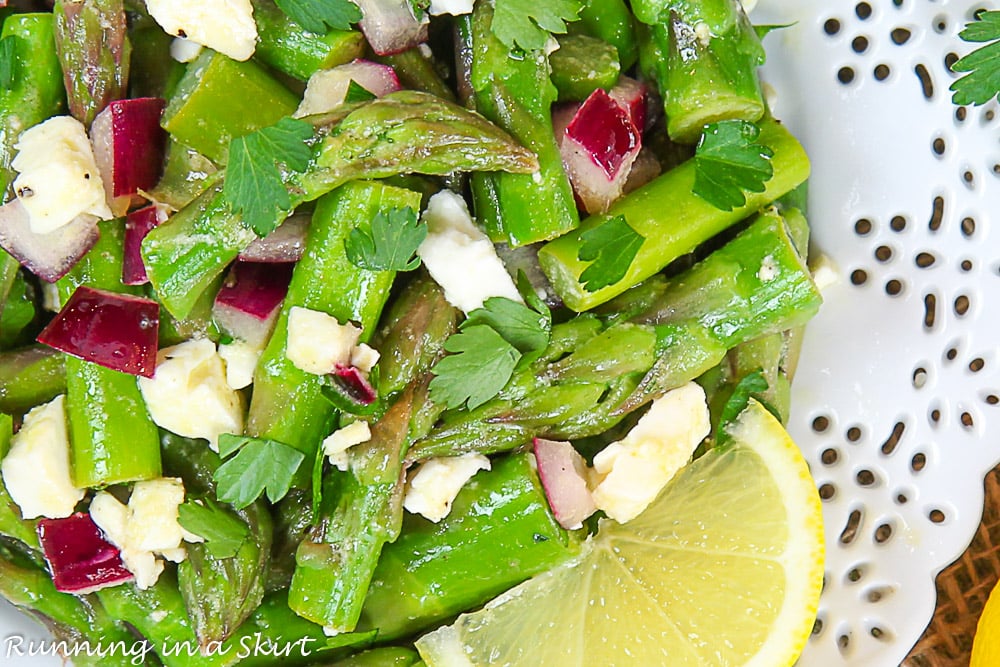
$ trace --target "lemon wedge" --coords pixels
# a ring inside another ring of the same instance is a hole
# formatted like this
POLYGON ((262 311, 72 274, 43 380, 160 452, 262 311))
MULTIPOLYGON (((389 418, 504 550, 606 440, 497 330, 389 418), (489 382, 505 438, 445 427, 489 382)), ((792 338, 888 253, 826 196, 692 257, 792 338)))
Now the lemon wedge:
POLYGON ((429 667, 467 667, 471 665, 557 665, 564 667, 599 665, 744 666, 775 667, 794 664, 805 645, 816 617, 823 576, 824 542, 820 500, 804 459, 780 423, 756 402, 750 404, 730 430, 733 440, 683 468, 648 509, 626 525, 606 520, 575 560, 528 580, 475 611, 420 638, 415 644, 429 667))
POLYGON ((992 590, 978 621, 971 654, 970 667, 994 667, 1000 663, 1000 584, 997 584, 992 590))

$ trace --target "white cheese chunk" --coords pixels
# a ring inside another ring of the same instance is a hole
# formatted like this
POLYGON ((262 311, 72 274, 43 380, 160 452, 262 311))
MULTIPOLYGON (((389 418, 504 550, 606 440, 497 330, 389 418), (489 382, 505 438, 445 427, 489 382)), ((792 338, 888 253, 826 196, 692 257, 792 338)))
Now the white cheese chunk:
POLYGON ((146 0, 146 8, 154 20, 169 34, 187 39, 219 52, 235 60, 243 61, 248 59, 254 54, 257 38, 257 29, 250 0, 146 0))
POLYGON ((21 134, 15 147, 18 152, 11 163, 12 168, 19 173, 13 184, 13 189, 29 216, 29 226, 34 233, 46 234, 65 226, 81 215, 88 214, 100 219, 111 219, 113 215, 107 203, 103 182, 95 160, 93 149, 83 124, 69 116, 56 116, 30 128, 21 134))
POLYGON ((824 290, 840 282, 840 271, 834 260, 824 253, 817 253, 811 259, 809 266, 814 281, 818 289, 824 290))
POLYGON ((380 354, 378 351, 364 343, 361 343, 352 350, 350 361, 350 365, 355 367, 364 374, 370 373, 380 358, 380 354))
POLYGON ((368 441, 372 438, 369 424, 365 421, 359 420, 339 429, 324 439, 322 445, 324 454, 328 457, 331 463, 342 471, 346 471, 349 467, 348 449, 368 441))
POLYGON ((64 406, 64 396, 60 395, 47 404, 34 408, 25 416, 21 429, 12 437, 10 449, 0 466, 4 483, 12 499, 19 506, 23 518, 30 519, 38 517, 65 518, 72 514, 77 503, 84 497, 85 491, 74 486, 70 473, 69 446, 64 406))
POLYGON ((471 13, 473 8, 474 0, 431 0, 428 12, 432 15, 439 15, 443 14, 460 15, 471 13))
POLYGON ((492 297, 505 297, 518 302, 523 302, 513 281, 499 258, 493 245, 485 234, 474 225, 463 197, 443 189, 430 198, 423 217, 428 226, 428 235, 416 251, 433 278, 444 290, 446 301, 467 313, 482 306, 486 299, 492 297))
POLYGON ((164 568, 163 558, 177 563, 183 561, 187 554, 182 541, 199 542, 204 540, 184 530, 178 522, 178 508, 184 500, 185 492, 182 481, 173 477, 136 482, 127 506, 105 491, 97 493, 91 503, 89 511, 92 519, 112 544, 119 548, 124 566, 134 575, 137 588, 145 589, 155 584, 164 568))
POLYGON ((317 375, 325 375, 331 373, 337 365, 350 365, 352 354, 362 331, 351 323, 342 324, 335 318, 322 312, 296 306, 291 308, 287 322, 287 340, 285 353, 287 357, 296 367, 305 372, 317 375))
POLYGON ((138 384, 152 419, 158 426, 184 437, 207 439, 213 451, 218 451, 218 436, 224 433, 242 434, 244 425, 244 413, 241 396, 228 385, 225 366, 212 341, 202 339, 189 341, 158 351, 156 372, 152 378, 138 377, 138 384))
POLYGON ((490 470, 490 460, 481 454, 470 453, 461 456, 436 458, 425 461, 409 479, 404 499, 404 508, 411 513, 419 514, 436 524, 450 513, 452 503, 464 485, 480 470, 490 470))
POLYGON ((182 63, 187 63, 195 60, 204 48, 201 44, 182 37, 177 37, 171 42, 170 49, 170 54, 173 59, 182 63))
POLYGON ((237 339, 230 343, 220 344, 218 348, 218 353, 225 363, 227 383, 231 389, 237 390, 242 389, 252 384, 256 368, 263 351, 263 347, 256 346, 242 340, 237 339))
POLYGON ((686 465, 698 445, 710 432, 709 412, 704 391, 698 384, 691 382, 666 394, 653 402, 649 410, 622 440, 611 444, 594 457, 594 472, 593 497, 596 505, 614 520, 624 523, 638 516, 657 496, 679 469, 686 465))

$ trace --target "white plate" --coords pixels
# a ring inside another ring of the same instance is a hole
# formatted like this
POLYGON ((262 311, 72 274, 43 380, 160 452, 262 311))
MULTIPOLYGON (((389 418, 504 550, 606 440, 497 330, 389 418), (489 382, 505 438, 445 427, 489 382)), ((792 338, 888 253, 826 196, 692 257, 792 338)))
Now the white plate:
MULTIPOLYGON (((958 113, 950 103, 948 59, 969 50, 956 33, 983 2, 918 0, 761 0, 753 21, 796 24, 766 37, 770 57, 764 76, 779 92, 775 111, 804 142, 814 164, 809 207, 816 248, 838 265, 841 281, 825 291, 826 304, 809 328, 795 388, 791 430, 805 452, 824 496, 828 551, 827 575, 817 629, 800 663, 804 667, 897 666, 923 632, 935 607, 934 575, 966 549, 981 516, 983 475, 1000 459, 997 425, 1000 390, 1000 240, 993 228, 993 211, 1000 211, 1000 131, 995 104, 958 113), (925 324, 930 298, 934 301, 934 324, 925 324)), ((0 608, 0 641, 17 635, 40 642, 45 632, 6 606, 0 608)), ((0 644, 0 663, 35 667, 62 664, 50 658, 9 658, 0 644)))

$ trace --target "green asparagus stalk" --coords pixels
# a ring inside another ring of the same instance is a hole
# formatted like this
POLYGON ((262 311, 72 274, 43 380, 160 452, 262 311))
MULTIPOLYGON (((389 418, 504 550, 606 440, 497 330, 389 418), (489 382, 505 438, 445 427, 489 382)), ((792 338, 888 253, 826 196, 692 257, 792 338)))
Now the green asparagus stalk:
POLYGON ((491 2, 478 2, 473 13, 458 20, 460 39, 466 43, 463 48, 471 53, 470 83, 474 107, 487 118, 498 124, 538 155, 539 171, 529 174, 477 174, 472 177, 472 189, 476 215, 490 237, 516 247, 557 237, 576 227, 579 219, 571 186, 564 171, 551 120, 551 107, 558 95, 551 81, 548 57, 541 51, 523 53, 512 59, 510 50, 492 34, 493 6, 491 2))
POLYGON ((638 60, 638 42, 632 13, 624 0, 585 0, 579 16, 581 20, 570 25, 571 30, 578 30, 609 43, 615 47, 623 71, 628 69, 638 60))
MULTIPOLYGON (((310 118, 317 127, 315 167, 306 173, 289 178, 287 185, 294 206, 316 199, 348 181, 360 178, 381 178, 408 172, 441 175, 458 171, 495 170, 529 172, 538 167, 535 158, 494 125, 456 106, 419 92, 398 92, 335 114, 310 118)), ((143 242, 143 255, 150 278, 164 306, 177 317, 185 317, 199 296, 237 255, 256 237, 228 207, 219 182, 166 222, 152 231, 143 242)))
POLYGON ((34 337, 30 326, 36 321, 37 311, 35 300, 35 291, 23 273, 16 272, 14 280, 0 311, 0 350, 4 350, 22 345, 31 341, 34 337))
POLYGON ((320 442, 329 432, 334 407, 322 395, 323 378, 298 369, 286 356, 288 316, 293 306, 326 312, 342 323, 353 321, 361 326, 363 339, 368 340, 373 334, 396 273, 389 271, 372 271, 355 266, 347 258, 345 243, 352 229, 367 226, 377 213, 403 208, 420 209, 420 194, 378 183, 358 181, 346 184, 319 201, 315 210, 305 253, 296 266, 272 336, 258 364, 247 426, 247 434, 276 440, 295 447, 312 459, 320 442))
POLYGON ((270 593, 286 589, 290 586, 295 567, 295 553, 298 546, 305 538, 312 524, 312 496, 310 492, 298 489, 291 489, 287 495, 272 509, 274 526, 271 555, 265 583, 265 592, 270 593))
MULTIPOLYGON (((66 374, 66 405, 69 427, 72 476, 76 487, 85 488, 160 477, 161 463, 158 432, 149 415, 134 376, 67 355, 65 360, 66 374)), ((124 230, 122 219, 100 223, 101 236, 98 242, 57 285, 61 301, 65 302, 81 284, 105 290, 135 294, 139 289, 121 284, 124 230)))
POLYGON ((56 396, 65 392, 66 380, 64 355, 46 346, 40 345, 31 345, 20 349, 0 352, 0 412, 11 414, 21 414, 33 407, 47 402, 56 396))
POLYGON ((283 117, 291 114, 297 108, 299 99, 254 61, 239 62, 207 49, 189 65, 187 71, 179 83, 163 114, 162 125, 177 140, 220 164, 226 163, 230 140, 276 122, 283 117))
POLYGON ((536 437, 571 439, 597 435, 656 397, 699 376, 719 363, 728 350, 742 342, 802 324, 816 312, 822 299, 789 238, 782 218, 773 210, 759 216, 745 231, 689 270, 668 281, 655 281, 644 297, 628 303, 643 305, 642 311, 628 313, 630 320, 614 319, 604 326, 588 315, 553 328, 553 343, 540 359, 515 375, 498 397, 467 413, 446 411, 439 426, 409 450, 411 460, 476 451, 486 453, 513 449, 536 437), (596 335, 586 335, 588 331, 607 326, 596 335), (563 332, 566 326, 575 326, 577 331, 563 332))
POLYGON ((173 38, 156 25, 129 26, 129 38, 132 45, 131 63, 129 70, 128 89, 130 98, 153 97, 168 99, 172 97, 177 85, 185 73, 185 66, 170 56, 170 48, 173 38))
POLYGON ((394 54, 374 57, 376 61, 393 67, 403 87, 410 90, 416 90, 426 92, 446 101, 455 101, 455 96, 452 90, 443 80, 432 59, 424 54, 420 48, 413 48, 394 54))
POLYGON ((55 18, 55 43, 62 69, 71 114, 88 127, 99 112, 111 102, 126 96, 131 52, 131 45, 127 32, 123 0, 57 0, 53 10, 55 18))
POLYGON ((455 310, 445 302, 440 291, 427 280, 415 283, 400 301, 405 305, 414 304, 412 309, 395 308, 386 329, 380 334, 380 348, 386 353, 386 385, 379 388, 384 395, 406 386, 381 418, 371 426, 372 439, 351 449, 350 469, 345 472, 330 472, 325 479, 323 504, 318 521, 307 539, 300 544, 296 557, 297 564, 289 594, 289 604, 300 616, 342 632, 353 630, 359 618, 367 589, 383 546, 397 538, 401 527, 404 474, 403 459, 409 444, 428 430, 438 413, 427 397, 428 370, 441 352, 444 341, 455 329, 455 310))
MULTIPOLYGON (((330 667, 413 667, 420 662, 419 654, 411 648, 401 647, 380 647, 367 650, 335 662, 325 662, 321 664, 330 667)), ((316 663, 314 667, 321 667, 320 663, 316 663)))
MULTIPOLYGON (((40 560, 41 549, 36 530, 37 526, 37 520, 23 520, 19 508, 10 496, 2 478, 0 478, 0 536, 13 540, 26 552, 33 555, 36 560, 40 560)), ((9 450, 13 431, 13 421, 10 415, 0 413, 0 462, 5 457, 9 450)))
POLYGON ((254 55, 268 65, 290 76, 304 81, 317 71, 349 62, 364 55, 365 40, 360 31, 331 30, 321 36, 304 30, 270 0, 253 0, 254 18, 258 27, 259 41, 254 55))
MULTIPOLYGON (((223 502, 218 505, 239 519, 247 527, 249 537, 232 557, 219 558, 204 543, 186 543, 187 559, 178 565, 178 584, 199 645, 203 648, 224 641, 246 620, 262 601, 270 556, 273 523, 266 507, 260 500, 241 510, 235 510, 223 502)), ((204 444, 163 432, 161 437, 164 474, 183 478, 188 500, 208 496, 215 499, 214 471, 222 464, 219 456, 204 444)))
POLYGON ((172 137, 168 136, 165 154, 163 174, 150 194, 156 201, 164 203, 177 210, 183 209, 200 195, 218 179, 221 174, 219 167, 205 156, 186 146, 172 137))
POLYGON ((670 138, 681 143, 695 143, 706 124, 724 120, 737 119, 757 122, 766 110, 756 69, 764 62, 765 52, 758 36, 737 0, 638 0, 632 4, 636 17, 650 26, 644 37, 650 40, 649 53, 654 56, 653 62, 644 63, 644 67, 655 79, 663 96, 670 138))
POLYGON ((15 54, 13 60, 16 69, 10 89, 0 87, 0 188, 5 202, 11 195, 9 189, 14 177, 10 164, 16 152, 14 146, 23 131, 60 112, 66 103, 60 65, 55 46, 53 14, 32 14, 11 15, 3 22, 2 39, 13 39, 15 54))
MULTIPOLYGON (((77 596, 57 591, 47 571, 27 563, 17 563, 0 553, 0 595, 45 626, 58 642, 64 642, 67 655, 77 667, 98 666, 123 666, 133 664, 132 659, 138 655, 145 655, 141 642, 115 621, 114 617, 92 596, 77 596)), ((156 664, 151 661, 143 664, 156 664)))
POLYGON ((621 70, 616 47, 601 39, 584 35, 566 35, 559 38, 559 48, 550 55, 551 79, 558 92, 558 102, 579 102, 584 100, 598 88, 610 89, 617 83, 621 70))
POLYGON ((607 213, 590 217, 576 230, 543 246, 539 252, 539 261, 544 271, 567 306, 577 311, 587 310, 621 293, 656 273, 671 262, 800 184, 808 177, 809 160, 799 142, 776 120, 762 120, 759 142, 773 149, 773 175, 761 193, 747 193, 745 205, 729 211, 720 210, 692 192, 696 168, 693 161, 688 161, 617 201, 607 213), (618 216, 623 216, 627 222, 644 240, 626 274, 619 282, 595 291, 587 291, 580 277, 589 264, 579 258, 584 233, 618 216))
POLYGON ((463 611, 479 605, 511 587, 570 558, 577 552, 578 544, 553 518, 537 474, 527 453, 497 458, 491 471, 478 473, 460 492, 453 502, 449 515, 436 524, 408 514, 400 537, 384 548, 365 601, 360 628, 378 628, 380 640, 391 640, 417 632, 463 611))

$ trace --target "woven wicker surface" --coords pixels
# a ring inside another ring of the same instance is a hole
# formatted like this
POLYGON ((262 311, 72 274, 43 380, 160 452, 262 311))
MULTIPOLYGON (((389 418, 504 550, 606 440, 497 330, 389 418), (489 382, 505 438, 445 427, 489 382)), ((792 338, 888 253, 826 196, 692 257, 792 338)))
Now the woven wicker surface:
POLYGON ((928 629, 903 663, 904 667, 966 667, 969 663, 972 642, 979 616, 992 589, 1000 577, 1000 465, 988 474, 985 480, 985 506, 982 520, 974 538, 966 552, 954 563, 940 573, 937 579, 937 607, 928 629))

